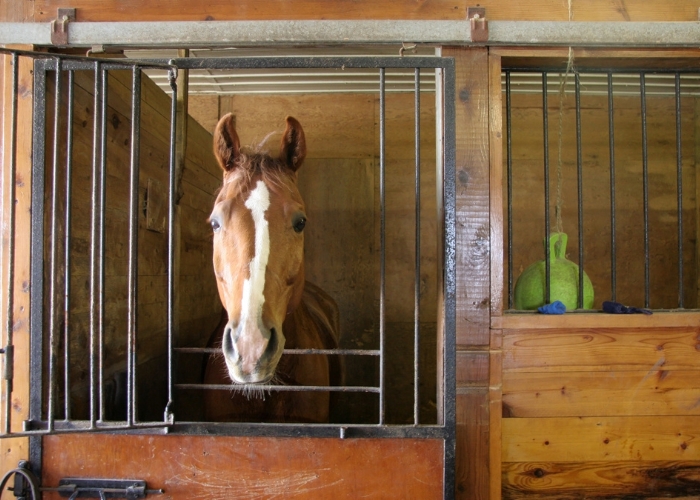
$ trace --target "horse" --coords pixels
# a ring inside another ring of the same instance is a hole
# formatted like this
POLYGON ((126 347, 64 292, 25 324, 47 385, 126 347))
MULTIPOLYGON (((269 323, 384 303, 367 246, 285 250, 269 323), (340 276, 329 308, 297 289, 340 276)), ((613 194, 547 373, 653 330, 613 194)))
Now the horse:
POLYGON ((209 219, 213 232, 213 264, 219 295, 224 309, 221 322, 210 338, 209 345, 220 346, 220 352, 207 358, 204 373, 204 384, 230 384, 230 391, 206 390, 204 400, 205 418, 210 421, 307 422, 328 422, 330 394, 326 391, 274 391, 269 385, 327 386, 341 383, 342 367, 338 356, 283 354, 283 349, 334 349, 338 347, 338 307, 332 298, 319 287, 304 280, 304 231, 307 221, 304 202, 297 186, 297 173, 307 155, 304 130, 295 118, 287 117, 279 154, 276 158, 258 148, 241 148, 233 115, 229 113, 221 118, 215 129, 213 138, 214 154, 223 172, 223 182, 209 219))

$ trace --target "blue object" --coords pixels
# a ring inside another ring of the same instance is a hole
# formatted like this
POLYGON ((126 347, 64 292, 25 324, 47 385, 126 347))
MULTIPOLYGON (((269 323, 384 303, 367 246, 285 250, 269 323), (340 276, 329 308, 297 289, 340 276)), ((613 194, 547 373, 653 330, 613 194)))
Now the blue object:
POLYGON ((651 315, 652 311, 648 309, 626 306, 620 303, 609 301, 604 301, 602 305, 603 305, 603 311, 607 313, 614 314, 642 314, 651 315))
POLYGON ((551 314, 560 315, 566 313, 566 307, 564 303, 558 300, 548 304, 539 307, 538 311, 543 314, 551 314))

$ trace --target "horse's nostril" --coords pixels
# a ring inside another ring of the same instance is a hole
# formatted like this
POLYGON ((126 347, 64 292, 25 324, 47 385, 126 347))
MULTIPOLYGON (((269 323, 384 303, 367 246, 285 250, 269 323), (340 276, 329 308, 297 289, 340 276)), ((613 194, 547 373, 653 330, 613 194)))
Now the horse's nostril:
POLYGON ((276 331, 273 327, 270 330, 270 336, 266 350, 267 353, 272 354, 276 352, 277 351, 278 341, 278 336, 276 331))
POLYGON ((222 342, 222 349, 225 356, 231 358, 236 359, 236 351, 234 345, 233 338, 233 331, 231 327, 227 327, 224 332, 222 342))

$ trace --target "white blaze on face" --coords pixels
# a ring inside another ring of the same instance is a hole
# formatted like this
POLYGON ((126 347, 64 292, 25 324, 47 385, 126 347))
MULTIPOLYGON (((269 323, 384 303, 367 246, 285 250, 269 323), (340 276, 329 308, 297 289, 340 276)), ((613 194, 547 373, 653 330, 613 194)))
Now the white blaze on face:
POLYGON ((258 181, 256 187, 250 193, 245 205, 251 212, 254 223, 255 233, 255 255, 249 266, 250 278, 244 281, 241 308, 241 325, 245 330, 250 327, 262 329, 262 309, 264 302, 264 292, 266 268, 268 261, 270 246, 268 222, 265 218, 265 213, 270 205, 269 196, 269 191, 263 181, 258 181))

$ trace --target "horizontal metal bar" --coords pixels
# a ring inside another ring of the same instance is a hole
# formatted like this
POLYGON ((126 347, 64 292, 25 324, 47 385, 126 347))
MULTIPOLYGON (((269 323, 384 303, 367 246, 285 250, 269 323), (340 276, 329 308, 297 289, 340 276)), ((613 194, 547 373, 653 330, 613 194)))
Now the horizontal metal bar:
MULTIPOLYGON (((380 352, 379 350, 339 349, 284 349, 282 354, 299 355, 306 355, 310 354, 319 355, 355 355, 378 356, 380 352)), ((207 348, 185 347, 176 347, 174 351, 187 354, 216 354, 221 353, 221 348, 207 348)))
POLYGON ((243 384, 175 384, 175 388, 179 389, 212 390, 241 391, 247 391, 251 390, 256 391, 283 392, 351 392, 380 393, 380 387, 356 386, 301 386, 279 385, 243 384))
MULTIPOLYGON (((451 44, 472 44, 470 20, 450 21, 428 20, 389 20, 305 21, 201 21, 135 22, 73 22, 69 24, 68 41, 70 47, 91 47, 96 45, 142 47, 170 47, 179 46, 202 47, 294 44, 298 45, 323 43, 344 44, 378 43, 387 44, 406 42, 451 44)), ((555 46, 572 46, 619 47, 624 46, 647 47, 695 47, 700 36, 700 24, 695 22, 627 22, 571 21, 489 21, 489 38, 485 45, 555 46)), ((0 23, 0 44, 24 44, 51 45, 51 23, 0 23)))

